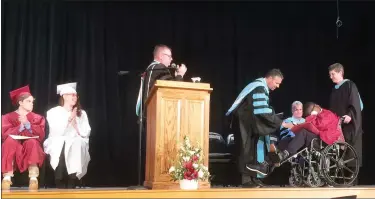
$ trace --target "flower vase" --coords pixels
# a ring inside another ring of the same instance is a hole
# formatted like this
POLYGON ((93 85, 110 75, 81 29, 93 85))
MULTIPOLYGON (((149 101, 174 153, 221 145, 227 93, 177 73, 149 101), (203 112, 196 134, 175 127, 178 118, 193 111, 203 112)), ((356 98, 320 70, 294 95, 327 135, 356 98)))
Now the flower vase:
POLYGON ((190 180, 182 179, 184 180, 180 180, 180 188, 183 190, 197 190, 198 188, 198 180, 190 180))

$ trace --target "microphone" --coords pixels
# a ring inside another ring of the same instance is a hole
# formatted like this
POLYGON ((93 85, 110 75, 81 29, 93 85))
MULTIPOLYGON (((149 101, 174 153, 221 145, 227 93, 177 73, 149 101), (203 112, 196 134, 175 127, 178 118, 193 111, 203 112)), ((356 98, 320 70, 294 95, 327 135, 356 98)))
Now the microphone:
POLYGON ((128 74, 130 72, 128 71, 119 71, 117 74, 121 76, 124 75, 128 74))
POLYGON ((177 65, 174 63, 172 63, 170 67, 176 69, 178 69, 177 65))

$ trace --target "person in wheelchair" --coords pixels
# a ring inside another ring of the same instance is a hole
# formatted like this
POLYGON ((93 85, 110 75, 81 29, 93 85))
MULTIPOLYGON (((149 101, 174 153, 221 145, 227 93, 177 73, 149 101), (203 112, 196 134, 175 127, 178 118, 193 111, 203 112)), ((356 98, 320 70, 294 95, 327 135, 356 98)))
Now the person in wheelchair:
MULTIPOLYGON (((321 108, 319 105, 312 102, 307 102, 304 106, 304 115, 306 118, 306 122, 292 127, 291 131, 295 133, 295 137, 292 139, 285 139, 281 140, 279 146, 285 145, 284 149, 279 147, 280 152, 278 154, 279 162, 282 162, 290 156, 295 154, 302 148, 310 145, 311 141, 315 138, 319 138, 326 144, 330 145, 338 141, 344 141, 344 137, 341 128, 341 120, 337 115, 330 111, 326 109, 321 108), (287 142, 283 145, 282 142, 287 142)), ((265 170, 273 171, 264 167, 263 169, 264 165, 258 163, 250 166, 255 171, 259 173, 265 170)))
MULTIPOLYGON (((284 120, 285 123, 291 123, 294 125, 300 124, 305 122, 305 119, 301 116, 303 116, 303 106, 302 102, 298 101, 294 101, 292 104, 291 108, 292 116, 284 120)), ((280 128, 280 132, 278 136, 278 138, 276 138, 276 141, 275 146, 277 143, 278 145, 277 140, 289 139, 292 139, 295 135, 291 130, 290 128, 286 128, 282 126, 280 128)))
POLYGON ((1 136, 2 140, 2 153, 1 162, 2 172, 4 177, 2 181, 2 190, 9 190, 12 183, 11 178, 15 169, 18 168, 21 173, 28 170, 29 174, 29 190, 38 190, 38 185, 39 167, 42 167, 45 157, 41 144, 43 142, 45 135, 45 118, 38 114, 32 112, 34 99, 29 90, 29 86, 25 86, 10 92, 11 101, 18 109, 2 116, 2 132, 1 136))

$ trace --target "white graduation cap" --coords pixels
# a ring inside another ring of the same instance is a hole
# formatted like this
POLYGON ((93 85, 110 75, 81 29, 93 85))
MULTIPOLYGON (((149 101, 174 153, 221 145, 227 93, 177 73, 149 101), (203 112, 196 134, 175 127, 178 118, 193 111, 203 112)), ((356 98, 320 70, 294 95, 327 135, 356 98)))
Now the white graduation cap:
POLYGON ((61 96, 65 94, 74 94, 78 93, 76 91, 76 87, 77 83, 75 81, 74 83, 70 83, 62 84, 57 86, 57 94, 59 94, 61 96))

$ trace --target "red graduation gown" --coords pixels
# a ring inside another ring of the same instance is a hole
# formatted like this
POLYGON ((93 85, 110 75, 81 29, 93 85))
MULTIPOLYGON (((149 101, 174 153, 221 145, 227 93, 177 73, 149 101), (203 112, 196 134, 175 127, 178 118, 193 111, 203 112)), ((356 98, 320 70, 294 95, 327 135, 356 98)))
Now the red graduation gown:
POLYGON ((19 114, 15 112, 12 112, 2 116, 2 132, 1 136, 2 144, 2 157, 1 161, 2 169, 2 173, 8 172, 16 169, 17 168, 22 172, 28 169, 31 164, 36 164, 40 167, 42 166, 45 156, 45 154, 41 146, 45 136, 45 118, 42 116, 31 112, 26 115, 31 127, 31 132, 25 128, 22 132, 19 132, 20 126, 21 124, 18 120, 19 114), (36 139, 18 140, 13 139, 8 135, 38 136, 40 137, 36 139), (13 160, 14 162, 13 166, 12 164, 13 160))
POLYGON ((312 115, 307 117, 306 119, 306 123, 311 123, 317 130, 317 132, 311 131, 316 134, 326 143, 330 145, 338 141, 344 141, 344 137, 340 125, 339 127, 339 122, 340 118, 336 115, 330 111, 325 109, 322 109, 322 113, 321 111, 318 115, 312 115))

